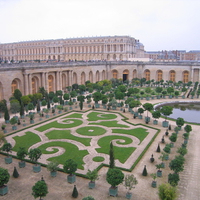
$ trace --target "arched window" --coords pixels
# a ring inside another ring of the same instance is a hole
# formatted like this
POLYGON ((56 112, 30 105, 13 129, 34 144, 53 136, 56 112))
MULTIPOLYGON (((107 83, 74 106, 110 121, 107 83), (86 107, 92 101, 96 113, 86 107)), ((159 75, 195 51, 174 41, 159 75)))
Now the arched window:
POLYGON ((53 77, 54 76, 50 75, 48 77, 48 86, 49 84, 48 90, 49 92, 54 91, 53 82, 53 77))
POLYGON ((39 86, 38 87, 38 82, 39 82, 37 77, 33 77, 32 80, 32 94, 33 94, 37 93, 39 86))
POLYGON ((97 82, 100 81, 100 74, 98 70, 96 73, 96 80, 97 82))
POLYGON ((157 73, 157 81, 161 81, 163 78, 163 72, 160 70, 158 70, 157 73))
POLYGON ((150 70, 146 69, 148 70, 145 70, 145 75, 146 81, 149 81, 150 79, 150 70))
POLYGON ((118 78, 118 74, 117 70, 113 70, 113 78, 117 79, 118 78))
POLYGON ((176 82, 175 81, 175 76, 176 74, 174 70, 171 70, 170 73, 170 81, 176 82))
POLYGON ((77 83, 77 75, 74 71, 73 76, 73 84, 77 83))
POLYGON ((89 73, 89 80, 92 84, 93 82, 93 74, 91 70, 89 73))
POLYGON ((188 83, 189 81, 189 72, 188 71, 184 71, 183 74, 183 83, 188 83))
POLYGON ((85 73, 83 71, 81 74, 81 84, 85 84, 85 73))
POLYGON ((137 78, 137 70, 135 68, 133 71, 133 78, 137 78))

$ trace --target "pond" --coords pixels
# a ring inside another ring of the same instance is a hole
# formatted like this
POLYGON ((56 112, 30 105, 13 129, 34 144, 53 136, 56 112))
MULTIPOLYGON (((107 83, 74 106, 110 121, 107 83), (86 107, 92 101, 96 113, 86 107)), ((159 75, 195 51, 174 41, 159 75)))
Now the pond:
POLYGON ((158 108, 164 105, 169 105, 173 107, 173 114, 167 117, 174 119, 177 119, 179 117, 183 118, 186 122, 200 123, 200 102, 170 102, 168 103, 164 103, 156 106, 155 109, 160 109, 158 108))

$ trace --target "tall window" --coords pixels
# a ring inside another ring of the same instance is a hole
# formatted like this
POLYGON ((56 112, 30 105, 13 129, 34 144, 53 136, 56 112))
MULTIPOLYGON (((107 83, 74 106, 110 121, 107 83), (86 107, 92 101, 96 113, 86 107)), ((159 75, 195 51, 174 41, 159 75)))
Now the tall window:
POLYGON ((163 77, 163 72, 160 70, 158 70, 157 73, 157 81, 161 81, 163 79, 162 75, 163 77))
POLYGON ((14 93, 15 89, 18 89, 18 84, 16 80, 13 80, 11 85, 12 95, 14 93))
POLYGON ((113 73, 113 78, 117 79, 118 78, 118 74, 116 70, 114 70, 113 73))
POLYGON ((184 83, 188 83, 189 79, 189 72, 188 71, 184 71, 183 74, 183 81, 184 83))
POLYGON ((170 72, 170 81, 176 82, 175 81, 175 72, 176 71, 172 70, 170 72))
POLYGON ((145 70, 145 75, 146 81, 150 80, 150 71, 149 70, 145 70))
POLYGON ((54 76, 50 75, 48 77, 49 91, 49 92, 53 91, 53 77, 54 76))

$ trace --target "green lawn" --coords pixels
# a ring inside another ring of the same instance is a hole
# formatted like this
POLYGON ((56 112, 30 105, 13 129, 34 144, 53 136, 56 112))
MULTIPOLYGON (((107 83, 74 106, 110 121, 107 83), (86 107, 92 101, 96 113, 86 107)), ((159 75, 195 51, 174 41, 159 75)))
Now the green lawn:
POLYGON ((72 113, 74 114, 69 115, 66 117, 63 118, 82 118, 82 114, 76 113, 72 113))
POLYGON ((132 135, 136 137, 140 140, 140 144, 148 134, 147 130, 143 128, 136 128, 134 129, 127 130, 123 129, 114 129, 113 128, 112 133, 118 133, 123 134, 132 135))
POLYGON ((81 120, 75 119, 70 119, 69 121, 69 119, 62 122, 73 121, 73 123, 65 124, 61 124, 56 121, 49 123, 40 127, 35 129, 36 130, 42 132, 49 129, 50 128, 54 128, 52 127, 57 128, 70 128, 78 126, 82 124, 83 122, 81 120))
MULTIPOLYGON (((113 135, 115 136, 107 136, 100 139, 99 138, 98 144, 101 148, 95 150, 99 153, 102 153, 109 154, 110 146, 110 142, 115 139, 122 139, 126 141, 123 143, 117 142, 120 144, 130 144, 132 141, 132 139, 123 136, 119 136, 113 135)), ((133 147, 120 147, 114 146, 114 151, 115 159, 120 159, 118 160, 122 163, 126 163, 125 162, 134 151, 137 148, 133 147)))
POLYGON ((13 150, 14 151, 16 151, 17 152, 20 146, 21 147, 26 147, 24 148, 28 151, 29 148, 36 143, 40 142, 41 140, 39 136, 31 132, 26 132, 25 135, 21 136, 16 136, 12 138, 16 141, 15 147, 14 145, 13 150))
POLYGON ((108 127, 116 127, 129 128, 129 126, 121 124, 118 124, 118 121, 114 121, 116 120, 112 121, 103 121, 99 123, 89 123, 89 125, 100 125, 108 127))
POLYGON ((89 138, 85 138, 77 137, 71 134, 70 131, 71 130, 55 130, 51 131, 45 134, 50 140, 53 139, 68 139, 80 142, 81 143, 86 146, 90 146, 90 143, 91 139, 89 138))
POLYGON ((51 142, 44 144, 38 147, 40 148, 43 154, 49 154, 57 152, 56 147, 61 147, 65 149, 65 151, 62 155, 54 157, 49 158, 48 161, 56 160, 57 161, 61 164, 64 164, 67 159, 72 159, 78 164, 78 168, 80 169, 84 169, 83 166, 84 162, 83 161, 83 157, 89 154, 87 150, 79 150, 78 147, 70 143, 58 141, 55 142, 51 142), (55 147, 54 151, 52 152, 46 151, 46 147, 47 149, 49 147, 55 147))
POLYGON ((82 127, 76 130, 77 133, 81 135, 91 136, 95 136, 102 135, 106 133, 106 130, 104 128, 91 126, 85 126, 87 127, 82 127))
POLYGON ((88 119, 88 121, 93 121, 102 120, 115 119, 118 117, 114 114, 107 114, 99 112, 92 112, 87 115, 88 119), (99 116, 97 115, 101 115, 101 117, 99 116))

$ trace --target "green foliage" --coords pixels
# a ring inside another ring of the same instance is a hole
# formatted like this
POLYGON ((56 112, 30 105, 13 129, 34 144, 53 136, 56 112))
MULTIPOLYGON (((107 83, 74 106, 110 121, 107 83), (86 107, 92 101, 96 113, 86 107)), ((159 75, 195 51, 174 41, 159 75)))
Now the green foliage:
POLYGON ((10 103, 10 108, 11 112, 16 114, 16 113, 20 111, 20 105, 19 101, 15 101, 15 102, 10 103))
POLYGON ((13 96, 20 102, 21 102, 22 93, 21 92, 19 89, 15 89, 13 96))
POLYGON ((52 100, 53 100, 54 103, 58 103, 59 99, 57 96, 54 96, 52 100))
POLYGON ((166 144, 163 150, 167 153, 170 153, 171 149, 171 148, 170 144, 166 144))
POLYGON ((115 166, 115 161, 114 154, 113 145, 111 141, 110 146, 109 157, 110 161, 109 164, 110 168, 114 168, 115 166))
POLYGON ((16 168, 17 167, 14 167, 13 176, 14 178, 18 178, 19 176, 19 174, 16 168))
POLYGON ((72 197, 77 198, 78 196, 78 191, 76 187, 76 185, 74 185, 73 192, 72 193, 72 197))
POLYGON ((95 169, 92 171, 88 169, 88 171, 86 175, 90 181, 95 182, 93 181, 98 180, 99 177, 97 169, 95 169))
POLYGON ((20 116, 23 116, 24 114, 24 104, 25 103, 21 102, 20 111, 20 116))
POLYGON ((148 175, 146 167, 146 166, 145 164, 142 174, 143 176, 147 176, 148 175))
POLYGON ((136 176, 135 178, 133 174, 127 174, 124 179, 124 184, 125 188, 129 190, 129 191, 134 188, 135 185, 139 183, 138 182, 136 178, 136 176))
POLYGON ((123 182, 124 176, 124 175, 121 170, 114 168, 109 168, 107 173, 106 176, 106 180, 112 187, 116 187, 118 185, 123 182))
POLYGON ((96 200, 91 196, 86 196, 88 197, 85 197, 81 200, 96 200))
POLYGON ((7 153, 11 152, 12 148, 12 147, 11 143, 6 143, 2 146, 1 150, 6 152, 7 153))
POLYGON ((144 109, 143 108, 139 108, 138 111, 138 113, 142 114, 143 112, 144 114, 144 109))
POLYGON ((28 107, 28 110, 33 110, 34 108, 34 107, 33 103, 29 103, 27 107, 28 107))
POLYGON ((22 101, 24 105, 28 105, 31 101, 31 100, 27 94, 26 96, 22 96, 21 99, 21 103, 22 101))
POLYGON ((18 121, 16 117, 12 117, 10 120, 10 124, 13 125, 15 125, 17 122, 18 121))
POLYGON ((152 113, 153 118, 157 119, 160 118, 161 114, 159 110, 157 110, 153 112, 152 113))
POLYGON ((175 200, 177 197, 177 191, 176 187, 174 187, 167 183, 168 184, 163 184, 159 185, 158 191, 158 195, 160 199, 161 200, 175 200))
POLYGON ((179 174, 175 173, 171 174, 171 172, 168 176, 168 183, 170 183, 170 185, 174 187, 175 186, 177 186, 180 179, 179 176, 179 174))
POLYGON ((170 169, 174 171, 176 173, 178 173, 184 170, 184 162, 185 160, 183 156, 181 155, 177 156, 176 155, 175 159, 171 160, 171 162, 169 164, 170 169))
POLYGON ((184 125, 185 122, 183 118, 179 117, 178 117, 176 121, 176 125, 180 127, 184 125))
POLYGON ((171 142, 176 142, 177 140, 177 134, 176 133, 172 133, 172 134, 169 138, 171 142))
POLYGON ((19 150, 17 152, 17 158, 21 160, 23 160, 26 156, 27 154, 28 156, 28 153, 25 148, 26 147, 19 147, 19 150))
POLYGON ((42 106, 46 106, 47 104, 46 100, 42 100, 41 104, 42 106))
MULTIPOLYGON (((150 103, 146 103, 142 105, 145 110, 149 111, 153 110, 153 104, 150 103)), ((147 113, 147 118, 148 116, 148 111, 147 113)))
POLYGON ((178 153, 183 156, 187 154, 187 149, 183 147, 179 147, 181 148, 178 148, 177 153, 178 153))
POLYGON ((33 194, 34 198, 38 198, 39 196, 41 200, 41 197, 45 197, 48 193, 48 188, 46 182, 42 180, 41 180, 37 182, 36 183, 32 188, 32 196, 33 194))
POLYGON ((188 133, 192 131, 192 129, 191 125, 186 125, 184 128, 184 130, 188 133))
POLYGON ((77 169, 77 163, 71 159, 70 159, 66 160, 66 162, 64 164, 63 168, 64 172, 69 173, 71 175, 75 173, 77 169))
POLYGON ((59 168, 58 167, 59 163, 56 161, 50 161, 47 165, 47 170, 51 172, 56 172, 59 168))
POLYGON ((10 118, 10 117, 7 107, 5 107, 5 111, 4 116, 5 121, 9 120, 10 118))
POLYGON ((0 168, 0 187, 1 187, 5 184, 7 184, 10 178, 10 173, 9 175, 8 170, 1 167, 0 168))
POLYGON ((160 152, 161 150, 160 149, 160 145, 158 144, 156 152, 160 152))
POLYGON ((39 158, 41 157, 42 153, 40 149, 38 148, 33 148, 35 149, 30 149, 29 153, 28 154, 31 161, 36 163, 39 158))
POLYGON ((173 107, 169 106, 163 106, 160 111, 163 115, 167 117, 167 116, 171 115, 173 111, 173 107))

